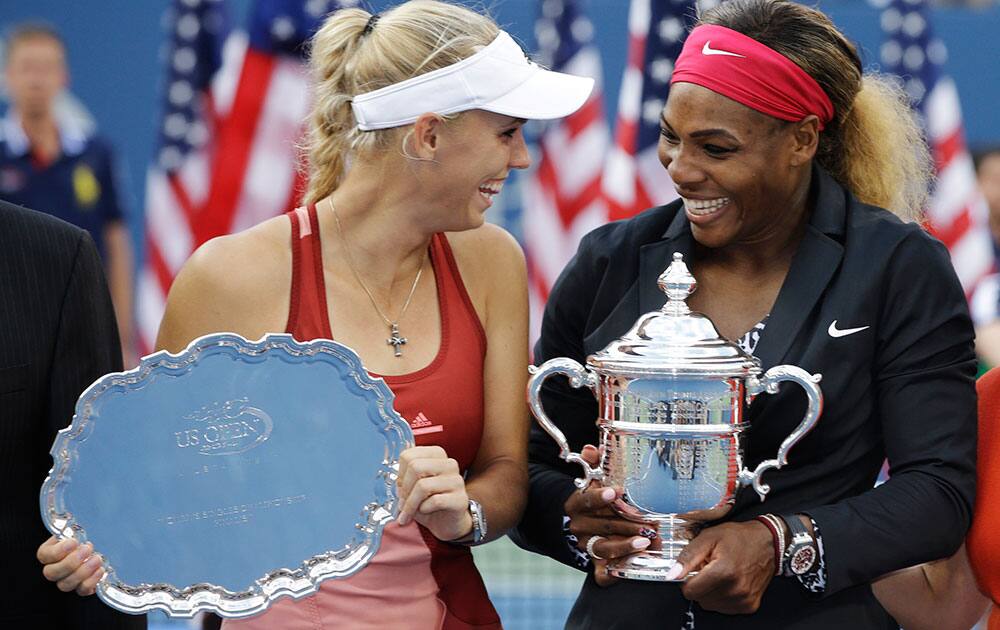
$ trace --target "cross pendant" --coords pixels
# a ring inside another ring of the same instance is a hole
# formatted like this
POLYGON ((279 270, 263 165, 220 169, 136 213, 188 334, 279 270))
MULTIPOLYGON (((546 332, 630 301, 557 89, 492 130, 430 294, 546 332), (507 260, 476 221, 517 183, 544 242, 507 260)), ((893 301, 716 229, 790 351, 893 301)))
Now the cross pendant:
POLYGON ((388 345, 392 345, 394 348, 394 356, 399 357, 402 355, 401 346, 407 343, 407 339, 400 336, 398 325, 395 323, 391 323, 391 337, 386 340, 388 345))

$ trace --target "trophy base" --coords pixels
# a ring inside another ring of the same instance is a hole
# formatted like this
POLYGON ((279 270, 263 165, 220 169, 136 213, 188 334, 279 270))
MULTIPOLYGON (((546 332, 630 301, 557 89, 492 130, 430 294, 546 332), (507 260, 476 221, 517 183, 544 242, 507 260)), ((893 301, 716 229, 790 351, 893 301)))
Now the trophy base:
POLYGON ((616 560, 608 564, 607 569, 608 573, 613 576, 626 579, 650 581, 671 582, 682 582, 698 573, 692 572, 679 579, 667 579, 666 577, 678 562, 674 559, 656 551, 647 551, 616 560))

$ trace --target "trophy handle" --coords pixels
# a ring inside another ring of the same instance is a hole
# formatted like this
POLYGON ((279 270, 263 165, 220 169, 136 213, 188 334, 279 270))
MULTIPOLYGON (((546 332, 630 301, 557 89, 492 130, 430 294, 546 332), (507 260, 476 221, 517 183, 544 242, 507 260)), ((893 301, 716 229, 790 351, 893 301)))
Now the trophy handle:
POLYGON ((751 485, 763 501, 771 487, 761 481, 763 473, 772 468, 780 468, 787 464, 787 456, 792 447, 797 443, 814 427, 822 412, 823 396, 818 384, 822 377, 821 373, 812 375, 798 367, 790 365, 781 365, 770 368, 760 379, 752 377, 747 380, 748 400, 763 392, 777 394, 779 382, 790 381, 797 383, 805 389, 808 397, 808 405, 806 413, 799 425, 780 445, 776 459, 765 460, 758 465, 754 471, 746 469, 741 470, 738 479, 741 486, 751 485))
POLYGON ((539 367, 529 366, 530 377, 527 389, 528 401, 535 418, 546 432, 553 438, 560 448, 559 456, 566 461, 580 464, 585 469, 585 476, 574 481, 577 488, 583 490, 592 479, 601 482, 604 478, 604 470, 600 467, 592 467, 578 453, 572 452, 562 431, 549 419, 542 406, 540 392, 544 381, 551 375, 562 374, 568 377, 570 385, 575 388, 586 386, 592 390, 596 397, 598 383, 596 375, 586 369, 577 362, 568 358, 555 358, 545 362, 539 367))

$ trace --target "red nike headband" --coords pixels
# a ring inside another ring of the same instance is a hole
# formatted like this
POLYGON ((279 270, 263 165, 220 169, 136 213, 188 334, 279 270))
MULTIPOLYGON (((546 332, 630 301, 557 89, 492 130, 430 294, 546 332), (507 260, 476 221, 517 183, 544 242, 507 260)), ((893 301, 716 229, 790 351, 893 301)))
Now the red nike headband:
POLYGON ((786 121, 800 121, 812 113, 819 118, 821 131, 833 118, 834 109, 829 97, 815 80, 791 60, 754 39, 728 28, 716 25, 701 25, 690 33, 676 62, 670 84, 685 82, 702 86, 767 115, 786 121))

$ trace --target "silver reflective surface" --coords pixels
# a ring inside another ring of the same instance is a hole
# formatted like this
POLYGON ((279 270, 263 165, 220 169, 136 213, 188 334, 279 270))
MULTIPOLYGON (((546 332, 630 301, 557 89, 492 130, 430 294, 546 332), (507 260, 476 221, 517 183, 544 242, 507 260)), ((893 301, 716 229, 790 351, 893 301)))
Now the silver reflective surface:
POLYGON ((296 342, 288 335, 270 335, 255 343, 230 333, 199 338, 180 356, 162 352, 145 358, 135 371, 104 376, 80 397, 72 425, 60 432, 52 448, 54 466, 41 491, 42 516, 51 532, 91 542, 104 557, 107 573, 97 594, 112 606, 131 613, 160 608, 173 615, 188 616, 203 608, 231 618, 259 613, 281 595, 301 596, 314 592, 324 578, 347 576, 361 569, 377 549, 382 529, 397 511, 395 476, 400 451, 414 442, 409 426, 392 408, 393 395, 381 379, 370 379, 353 350, 331 341, 296 342))
POLYGON ((743 427, 734 424, 741 398, 740 382, 733 380, 702 381, 672 378, 656 379, 646 378, 632 381, 617 381, 625 386, 619 390, 609 383, 612 405, 610 416, 600 422, 605 431, 605 484, 623 489, 626 502, 645 518, 719 507, 732 501, 735 489, 735 478, 742 462, 738 436, 743 427))

